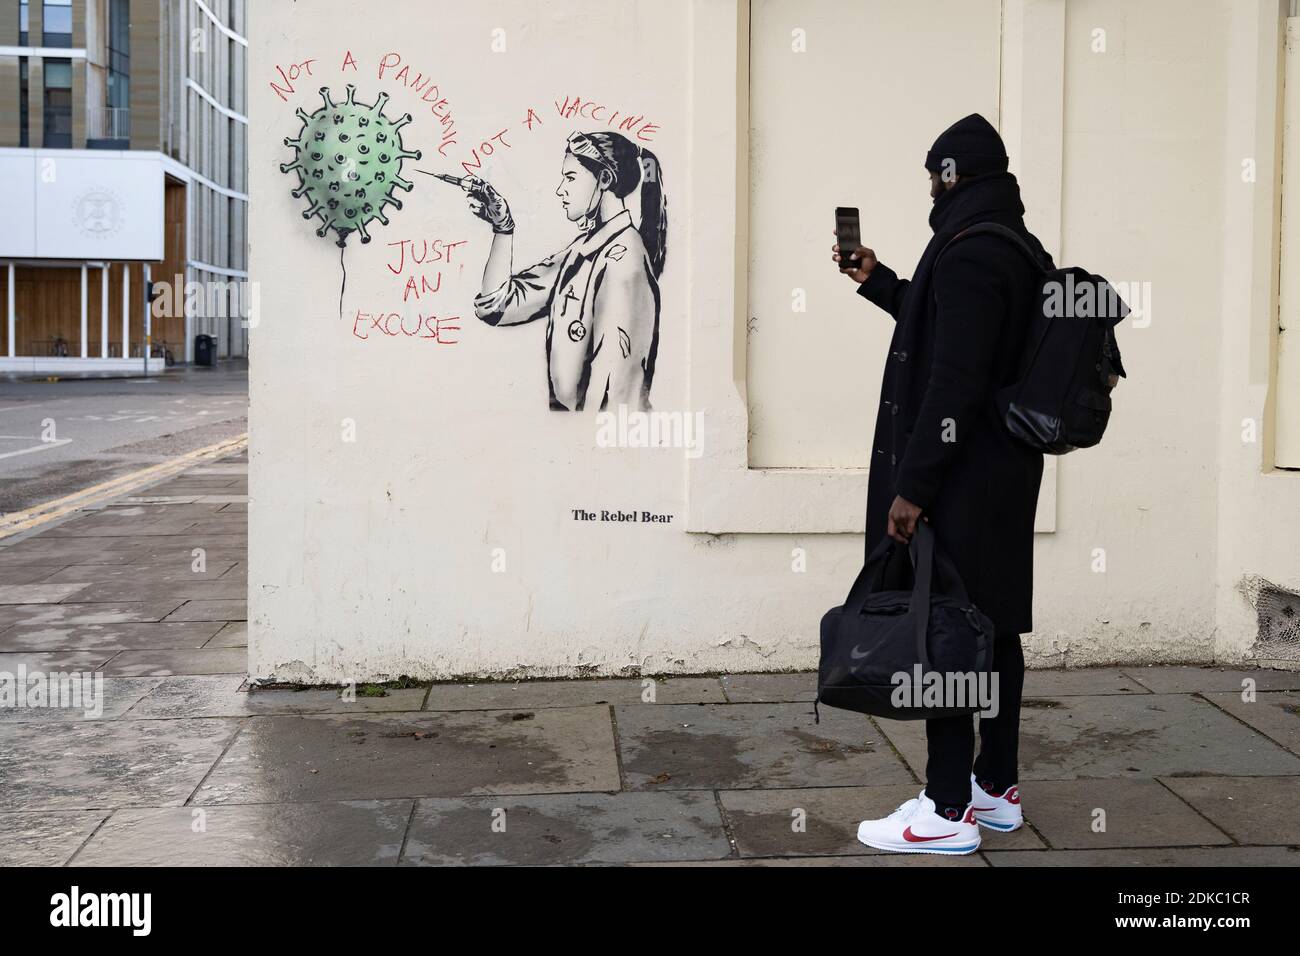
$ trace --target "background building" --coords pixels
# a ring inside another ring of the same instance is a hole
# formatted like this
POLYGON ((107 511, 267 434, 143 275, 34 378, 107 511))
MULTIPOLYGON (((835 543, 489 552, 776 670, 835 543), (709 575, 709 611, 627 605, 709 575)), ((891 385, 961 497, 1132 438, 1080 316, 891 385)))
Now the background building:
POLYGON ((0 249, 0 368, 105 368, 143 360, 146 276, 172 287, 152 318, 153 354, 158 361, 192 361, 195 335, 214 335, 221 357, 247 354, 247 334, 240 318, 242 283, 246 278, 245 0, 0 0, 0 172, 5 184, 0 203, 5 229, 0 249))

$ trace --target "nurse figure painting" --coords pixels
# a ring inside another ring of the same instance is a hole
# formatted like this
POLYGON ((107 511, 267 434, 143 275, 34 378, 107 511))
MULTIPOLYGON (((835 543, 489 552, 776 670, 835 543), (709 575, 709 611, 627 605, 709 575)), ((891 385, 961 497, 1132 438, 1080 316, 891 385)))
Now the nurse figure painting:
POLYGON ((567 219, 578 224, 579 235, 562 250, 523 270, 512 270, 514 222, 507 201, 486 181, 471 176, 462 181, 472 212, 492 225, 494 234, 483 277, 481 293, 473 300, 477 317, 492 326, 515 326, 546 317, 546 350, 551 408, 555 410, 614 409, 623 404, 631 411, 648 411, 658 345, 660 306, 659 278, 665 263, 666 206, 659 164, 653 153, 612 132, 573 133, 568 140, 556 192, 567 219), (640 221, 635 226, 625 200, 640 185, 640 221))

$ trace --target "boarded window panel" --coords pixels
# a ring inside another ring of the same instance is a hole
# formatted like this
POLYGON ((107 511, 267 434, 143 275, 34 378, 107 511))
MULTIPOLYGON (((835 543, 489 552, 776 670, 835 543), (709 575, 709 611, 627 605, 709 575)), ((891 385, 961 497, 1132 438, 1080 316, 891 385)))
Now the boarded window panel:
POLYGON ((881 372, 893 321, 855 294, 851 281, 837 272, 829 257, 836 205, 860 207, 864 242, 902 275, 908 276, 930 235, 927 219, 931 206, 923 157, 937 133, 971 111, 998 122, 1000 7, 998 0, 859 0, 754 0, 751 17, 749 330, 747 354, 747 390, 750 413, 750 462, 753 467, 868 467, 881 372), (807 311, 793 311, 802 293, 807 311))

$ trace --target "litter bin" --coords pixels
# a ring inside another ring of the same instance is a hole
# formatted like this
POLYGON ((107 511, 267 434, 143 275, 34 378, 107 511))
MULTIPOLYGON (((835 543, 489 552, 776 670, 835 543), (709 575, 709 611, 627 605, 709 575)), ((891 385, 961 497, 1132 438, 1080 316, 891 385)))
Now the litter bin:
POLYGON ((209 335, 201 334, 196 336, 195 343, 195 365, 212 367, 215 363, 217 343, 215 337, 209 335))

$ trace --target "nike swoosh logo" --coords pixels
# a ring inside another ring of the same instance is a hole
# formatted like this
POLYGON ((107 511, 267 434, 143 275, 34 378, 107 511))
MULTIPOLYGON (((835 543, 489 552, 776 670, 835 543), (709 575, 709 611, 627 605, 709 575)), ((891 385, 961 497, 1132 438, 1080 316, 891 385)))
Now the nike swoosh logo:
POLYGON ((850 650, 850 657, 856 660, 868 657, 871 651, 859 652, 858 647, 856 646, 850 650))
POLYGON ((950 834, 935 836, 920 836, 913 834, 910 826, 903 831, 903 837, 905 841, 914 843, 929 842, 948 838, 956 835, 956 832, 950 834))

